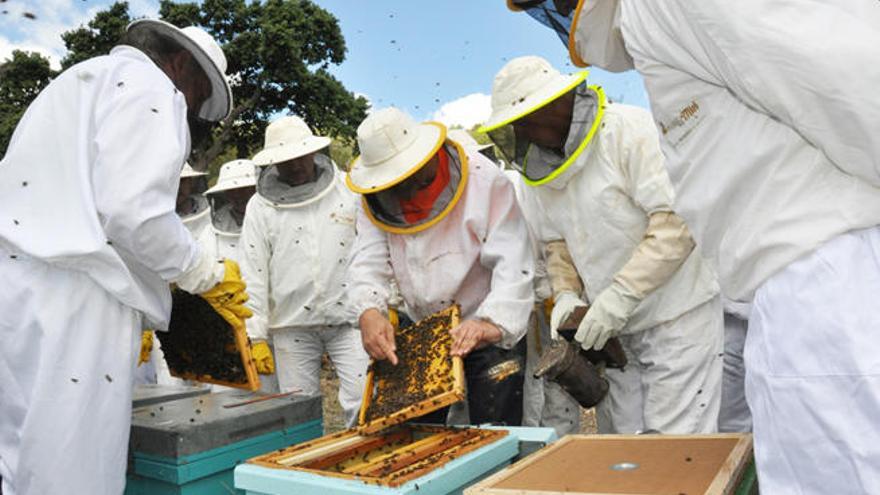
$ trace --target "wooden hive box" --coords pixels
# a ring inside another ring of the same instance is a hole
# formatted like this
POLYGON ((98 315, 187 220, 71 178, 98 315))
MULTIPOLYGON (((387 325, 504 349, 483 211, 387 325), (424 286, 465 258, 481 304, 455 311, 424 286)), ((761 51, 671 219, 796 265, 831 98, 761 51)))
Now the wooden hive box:
POLYGON ((571 435, 465 490, 465 495, 558 495, 562 494, 601 495, 726 495, 750 493, 754 485, 754 469, 752 465, 752 437, 747 434, 717 434, 709 435, 571 435))
POLYGON ((410 420, 464 399, 465 389, 462 359, 450 355, 451 341, 449 330, 459 324, 459 308, 454 306, 398 331, 396 341, 400 362, 395 368, 384 363, 371 364, 357 427, 251 459, 236 470, 236 487, 245 489, 247 493, 320 493, 324 494, 375 493, 448 493, 449 487, 458 487, 456 491, 508 463, 518 452, 519 440, 504 429, 466 428, 404 424, 410 420), (438 471, 447 475, 446 480, 438 479, 438 471))

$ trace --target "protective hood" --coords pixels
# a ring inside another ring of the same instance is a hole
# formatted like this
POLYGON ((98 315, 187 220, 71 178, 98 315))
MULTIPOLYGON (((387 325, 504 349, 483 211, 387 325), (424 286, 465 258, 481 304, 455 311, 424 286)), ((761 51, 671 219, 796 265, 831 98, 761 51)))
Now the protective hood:
POLYGON ((413 204, 399 200, 393 187, 374 193, 362 195, 364 210, 372 222, 384 231, 397 234, 411 234, 427 229, 441 220, 454 208, 464 191, 468 176, 468 158, 461 145, 448 139, 442 146, 442 150, 446 155, 446 160, 438 169, 438 176, 444 173, 442 166, 449 174, 442 177, 446 181, 429 207, 429 211, 415 211, 413 204))
POLYGON ((625 46, 620 26, 620 7, 619 0, 601 0, 588 2, 580 0, 571 23, 571 33, 566 42, 571 60, 576 66, 583 67, 590 65, 595 65, 611 72, 622 72, 634 68, 634 62, 625 46))
POLYGON ((568 170, 587 149, 601 123, 606 102, 603 90, 596 86, 588 86, 585 81, 576 88, 572 112, 572 119, 562 151, 545 148, 533 143, 522 133, 516 131, 515 120, 506 125, 487 131, 508 164, 523 176, 523 181, 532 186, 550 184, 555 187, 563 187, 566 180, 561 180, 569 175, 568 170))
POLYGON ((240 235, 243 223, 243 215, 240 224, 234 213, 233 206, 223 195, 216 194, 209 197, 209 201, 211 206, 211 223, 215 233, 228 236, 236 236, 240 235))
POLYGON ((574 9, 569 5, 575 3, 570 0, 565 1, 555 0, 508 0, 508 7, 514 11, 524 11, 537 21, 556 32, 564 44, 568 45, 569 37, 569 31, 574 15, 574 9))
POLYGON ((280 208, 294 208, 309 204, 323 197, 333 186, 336 174, 336 167, 330 157, 322 153, 315 153, 314 158, 314 163, 316 170, 316 179, 310 182, 293 186, 281 180, 277 164, 258 166, 257 194, 273 206, 280 208))

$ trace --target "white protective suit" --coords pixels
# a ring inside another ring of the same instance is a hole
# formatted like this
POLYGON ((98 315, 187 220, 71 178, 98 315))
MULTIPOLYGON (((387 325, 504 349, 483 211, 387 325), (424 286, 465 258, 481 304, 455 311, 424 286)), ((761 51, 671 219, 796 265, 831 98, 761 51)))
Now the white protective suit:
POLYGON ((741 319, 729 312, 724 313, 724 348, 721 409, 719 415, 718 429, 720 433, 739 432, 752 432, 752 420, 745 395, 745 368, 743 356, 749 321, 741 319))
MULTIPOLYGON (((198 238, 199 244, 208 254, 217 259, 222 259, 226 258, 238 261, 238 247, 240 239, 240 234, 231 232, 222 231, 209 224, 207 227, 202 230, 198 238)), ((228 208, 232 205, 224 205, 228 208)))
POLYGON ((512 348, 526 332, 528 319, 534 304, 532 281, 535 271, 535 257, 528 239, 528 229, 518 207, 513 186, 493 162, 480 153, 467 153, 469 174, 462 197, 447 215, 430 228, 411 234, 390 234, 370 222, 362 207, 357 212, 357 240, 353 254, 351 269, 350 303, 358 316, 372 307, 386 313, 392 278, 396 279, 408 315, 416 322, 455 303, 461 306, 462 320, 478 318, 490 321, 501 329, 502 339, 498 346, 507 349, 512 348))
POLYGON ((68 493, 117 494, 123 491, 131 404, 132 378, 141 339, 142 315, 158 329, 167 328, 171 302, 168 284, 200 261, 198 246, 175 213, 175 196, 180 170, 189 151, 185 98, 146 55, 130 47, 115 47, 109 55, 90 59, 63 72, 35 99, 20 122, 0 167, 0 273, 6 285, 0 305, 4 317, 0 322, 0 469, 4 495, 68 493))
POLYGON ((283 391, 297 389, 308 395, 320 395, 319 372, 323 351, 329 353, 340 379, 339 399, 349 425, 353 424, 360 406, 369 358, 363 348, 353 313, 346 307, 345 297, 348 280, 347 271, 355 235, 355 213, 358 197, 347 189, 334 165, 327 170, 335 175, 327 187, 311 198, 295 205, 276 206, 257 193, 249 201, 239 245, 239 261, 250 297, 248 304, 255 316, 246 321, 250 338, 273 341, 279 387, 283 391))
MULTIPOLYGON (((846 2, 744 1, 622 1, 604 15, 586 16, 575 26, 575 38, 585 38, 594 27, 616 22, 635 66, 643 76, 678 199, 676 209, 685 217, 705 255, 718 269, 722 289, 728 300, 751 307, 738 316, 750 319, 745 355, 747 397, 752 410, 758 472, 762 490, 771 493, 879 493, 880 444, 876 443, 876 427, 860 420, 880 417, 880 395, 876 342, 863 329, 876 327, 876 303, 854 304, 869 288, 878 267, 868 259, 839 257, 838 273, 860 274, 835 292, 823 284, 829 267, 825 250, 851 236, 850 232, 880 224, 880 142, 872 134, 880 125, 880 100, 875 95, 880 75, 880 3, 870 0, 846 2), (809 284, 788 283, 787 276, 809 259, 816 276, 809 284), (791 290, 790 297, 757 297, 776 283, 791 290), (831 348, 811 344, 832 338, 831 348), (779 399, 781 388, 786 388, 785 400, 779 399)), ((846 280, 832 277, 834 285, 846 280)))
MULTIPOLYGON (((597 407, 600 432, 629 433, 651 429, 666 433, 708 433, 716 431, 721 392, 723 325, 718 287, 713 274, 695 249, 666 283, 643 298, 622 331, 621 340, 630 363, 624 370, 608 369, 606 374, 611 386, 609 394, 597 407)), ((540 213, 542 242, 564 239, 585 287, 587 300, 593 300, 612 283, 613 277, 627 262, 643 238, 650 214, 673 211, 674 194, 664 168, 655 130, 648 113, 641 109, 619 104, 607 104, 601 127, 586 149, 560 176, 543 186, 526 188, 523 200, 524 208, 540 213)), ((567 153, 579 144, 578 133, 572 130, 565 145, 567 153)), ((578 96, 574 112, 580 113, 578 105, 588 101, 578 96)))
MULTIPOLYGON (((202 234, 211 224, 210 210, 207 199, 203 194, 204 189, 187 198, 186 206, 190 211, 185 214, 178 213, 184 224, 194 237, 198 239, 202 234)), ((207 186, 206 181, 207 173, 195 171, 187 162, 181 172, 180 180, 200 178, 205 189, 207 186)))
POLYGON ((520 174, 512 169, 503 171, 513 184, 520 207, 529 229, 532 248, 536 255, 536 273, 534 281, 535 299, 535 306, 529 321, 529 327, 527 335, 527 354, 525 378, 523 388, 523 426, 541 426, 554 428, 559 437, 580 432, 580 405, 557 384, 544 378, 537 378, 533 376, 542 352, 550 346, 551 342, 549 322, 544 310, 544 301, 553 299, 553 295, 548 278, 542 250, 537 241, 538 237, 533 233, 541 228, 534 211, 522 207, 521 199, 527 186, 520 178, 520 174))

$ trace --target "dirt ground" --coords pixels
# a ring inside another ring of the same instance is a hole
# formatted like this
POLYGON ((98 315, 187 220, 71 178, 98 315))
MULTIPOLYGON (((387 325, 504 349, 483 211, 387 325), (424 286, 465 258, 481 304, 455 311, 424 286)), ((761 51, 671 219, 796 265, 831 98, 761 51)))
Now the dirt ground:
MULTIPOLYGON (((338 392, 339 382, 330 360, 325 356, 323 360, 320 379, 323 398, 323 405, 325 432, 327 434, 339 431, 345 428, 344 420, 342 412, 338 399, 338 392)), ((594 409, 581 409, 581 433, 596 433, 597 431, 594 409)))

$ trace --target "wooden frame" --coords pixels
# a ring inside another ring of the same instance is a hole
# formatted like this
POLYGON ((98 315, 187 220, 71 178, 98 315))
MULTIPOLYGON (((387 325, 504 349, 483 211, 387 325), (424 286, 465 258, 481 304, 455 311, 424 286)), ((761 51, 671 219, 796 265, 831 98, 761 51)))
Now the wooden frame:
MULTIPOLYGON (((373 391, 375 383, 375 370, 372 362, 367 374, 362 404, 359 414, 359 433, 363 435, 372 434, 414 418, 448 406, 465 399, 465 382, 463 362, 462 357, 456 356, 452 358, 452 389, 417 402, 386 416, 367 422, 366 418, 368 410, 373 400, 373 391)), ((453 305, 427 318, 450 316, 449 329, 455 328, 460 323, 460 310, 457 305, 453 305)))
POLYGON ((485 429, 402 425, 385 434, 364 436, 352 429, 307 442, 251 459, 248 463, 270 468, 306 472, 324 476, 360 481, 371 484, 395 487, 422 476, 467 453, 498 440, 509 433, 505 430, 489 430, 485 429), (417 434, 424 434, 423 438, 417 438, 417 434))
POLYGON ((205 383, 217 384, 223 386, 253 391, 259 390, 260 386, 260 381, 255 362, 252 356, 250 342, 244 326, 237 327, 230 324, 229 327, 232 330, 237 349, 241 357, 244 371, 247 378, 247 382, 238 383, 225 381, 212 378, 208 375, 196 375, 195 373, 187 372, 179 373, 169 367, 169 373, 173 376, 183 379, 205 383))
POLYGON ((496 488, 497 485, 571 443, 583 439, 599 439, 636 440, 643 442, 671 440, 718 439, 734 439, 738 440, 727 456, 704 495, 730 495, 734 493, 748 466, 752 455, 752 437, 748 434, 714 434, 712 435, 569 435, 519 462, 483 480, 464 491, 464 495, 558 495, 569 494, 590 495, 652 495, 648 492, 628 493, 616 492, 612 494, 596 492, 567 492, 527 489, 496 488))

